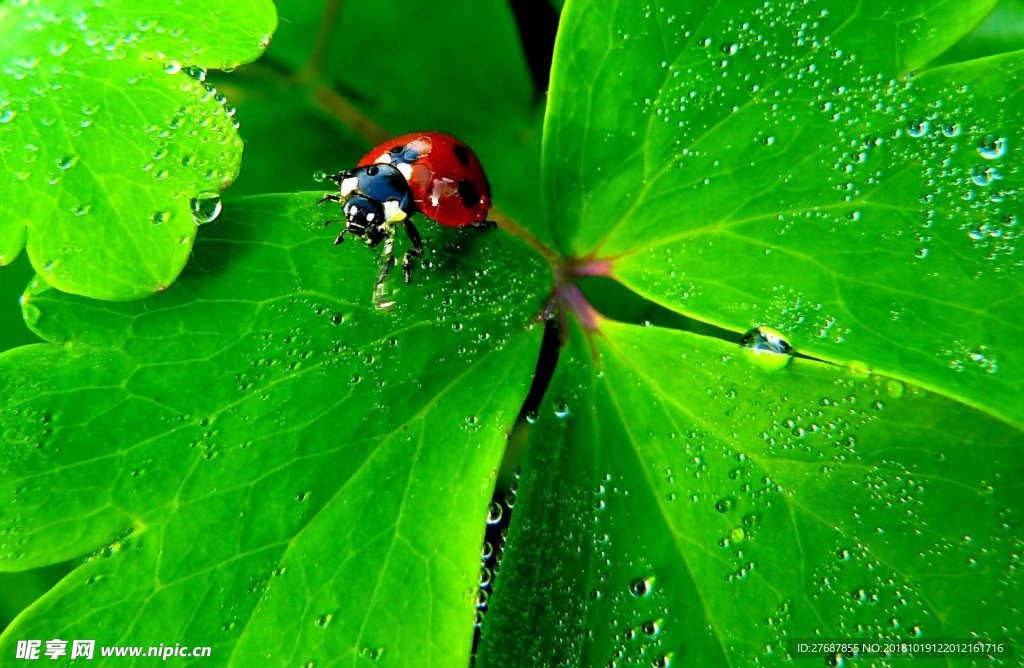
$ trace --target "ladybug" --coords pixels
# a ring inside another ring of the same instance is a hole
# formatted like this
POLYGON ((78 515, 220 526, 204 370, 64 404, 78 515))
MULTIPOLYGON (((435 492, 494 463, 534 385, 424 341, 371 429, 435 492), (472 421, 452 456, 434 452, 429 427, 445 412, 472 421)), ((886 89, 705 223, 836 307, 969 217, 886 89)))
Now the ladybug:
POLYGON ((486 217, 491 207, 491 190, 481 162, 465 143, 448 134, 437 132, 420 132, 402 135, 377 146, 360 159, 355 168, 327 177, 339 185, 339 193, 325 195, 319 202, 338 202, 345 215, 345 227, 334 243, 341 244, 346 234, 360 237, 373 248, 384 242, 385 261, 377 278, 375 297, 379 300, 386 277, 397 262, 394 256, 394 240, 397 226, 401 223, 411 244, 402 261, 404 281, 410 283, 415 258, 422 257, 424 249, 420 234, 410 218, 419 213, 443 226, 453 228, 491 226, 486 217))

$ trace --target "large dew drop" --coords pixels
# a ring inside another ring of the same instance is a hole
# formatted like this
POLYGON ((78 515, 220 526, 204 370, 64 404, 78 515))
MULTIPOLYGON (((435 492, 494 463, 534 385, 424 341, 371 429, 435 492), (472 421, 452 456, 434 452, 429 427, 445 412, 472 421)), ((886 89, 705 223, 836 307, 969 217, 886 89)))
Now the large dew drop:
POLYGON ((192 198, 190 202, 191 211, 197 223, 202 224, 213 222, 220 215, 222 208, 222 204, 220 194, 214 191, 200 192, 196 197, 192 198))
POLYGON ((741 346, 752 353, 751 357, 755 360, 758 365, 770 370, 777 370, 785 367, 790 363, 793 353, 792 347, 784 337, 776 330, 766 327, 757 327, 746 332, 741 340, 741 346))
POLYGON ((988 135, 978 144, 978 152, 981 157, 990 160, 995 160, 1001 158, 1007 152, 1007 142, 1006 138, 1000 137, 993 135, 988 135))

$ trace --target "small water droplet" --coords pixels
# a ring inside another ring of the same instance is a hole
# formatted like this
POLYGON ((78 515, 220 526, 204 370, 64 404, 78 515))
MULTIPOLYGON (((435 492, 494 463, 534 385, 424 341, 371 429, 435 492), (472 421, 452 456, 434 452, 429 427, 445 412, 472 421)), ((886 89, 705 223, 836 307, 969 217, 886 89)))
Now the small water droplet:
POLYGON ((978 144, 978 152, 981 157, 990 160, 995 160, 1001 158, 1007 152, 1007 138, 989 134, 978 144))
POLYGON ((635 597, 640 598, 649 595, 652 589, 652 578, 639 577, 631 581, 629 585, 629 592, 635 597))
POLYGON ((905 393, 905 386, 903 382, 894 379, 890 379, 885 383, 886 394, 891 398, 899 398, 905 393))
POLYGON ((315 621, 316 625, 320 627, 326 627, 330 624, 333 619, 333 613, 325 613, 325 614, 318 616, 315 621))
POLYGON ((164 211, 154 211, 151 217, 151 222, 155 225, 161 225, 168 221, 171 215, 170 212, 164 211))
POLYGON ((928 132, 930 125, 927 120, 915 119, 908 124, 907 129, 907 133, 910 137, 917 138, 924 136, 928 132))
POLYGON ((570 408, 566 400, 562 398, 558 398, 554 404, 554 415, 562 420, 570 415, 570 408))
POLYGON ((487 524, 492 525, 498 524, 502 520, 503 511, 501 505, 496 502, 491 502, 488 507, 487 524))
POLYGON ((364 647, 360 652, 360 656, 364 658, 372 661, 376 661, 381 658, 384 652, 383 648, 378 648, 364 647))
POLYGON ((190 207, 194 218, 199 224, 203 224, 213 222, 220 214, 222 210, 222 204, 219 192, 213 191, 207 191, 197 194, 190 202, 190 207))

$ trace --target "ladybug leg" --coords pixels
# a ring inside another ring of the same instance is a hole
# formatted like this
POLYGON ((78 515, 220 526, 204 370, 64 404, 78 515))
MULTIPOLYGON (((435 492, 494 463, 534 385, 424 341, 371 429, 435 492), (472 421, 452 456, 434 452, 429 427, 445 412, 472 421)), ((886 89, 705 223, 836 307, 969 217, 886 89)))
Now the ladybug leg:
POLYGON ((414 267, 414 258, 419 258, 423 257, 424 247, 421 237, 416 227, 409 219, 403 220, 403 226, 408 237, 413 247, 403 255, 402 266, 405 283, 410 283, 414 267))
POLYGON ((335 202, 339 203, 343 200, 339 195, 335 194, 327 194, 318 200, 317 204, 322 204, 326 202, 335 202))

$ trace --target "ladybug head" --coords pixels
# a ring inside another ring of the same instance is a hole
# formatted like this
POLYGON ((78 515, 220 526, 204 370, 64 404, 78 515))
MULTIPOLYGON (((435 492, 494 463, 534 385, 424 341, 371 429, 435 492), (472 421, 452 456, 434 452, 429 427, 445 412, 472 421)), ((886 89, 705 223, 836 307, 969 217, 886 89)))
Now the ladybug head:
POLYGON ((382 205, 374 199, 355 193, 350 196, 345 202, 343 208, 346 220, 346 229, 357 236, 364 237, 367 243, 374 246, 381 242, 387 235, 385 226, 386 218, 382 205))

